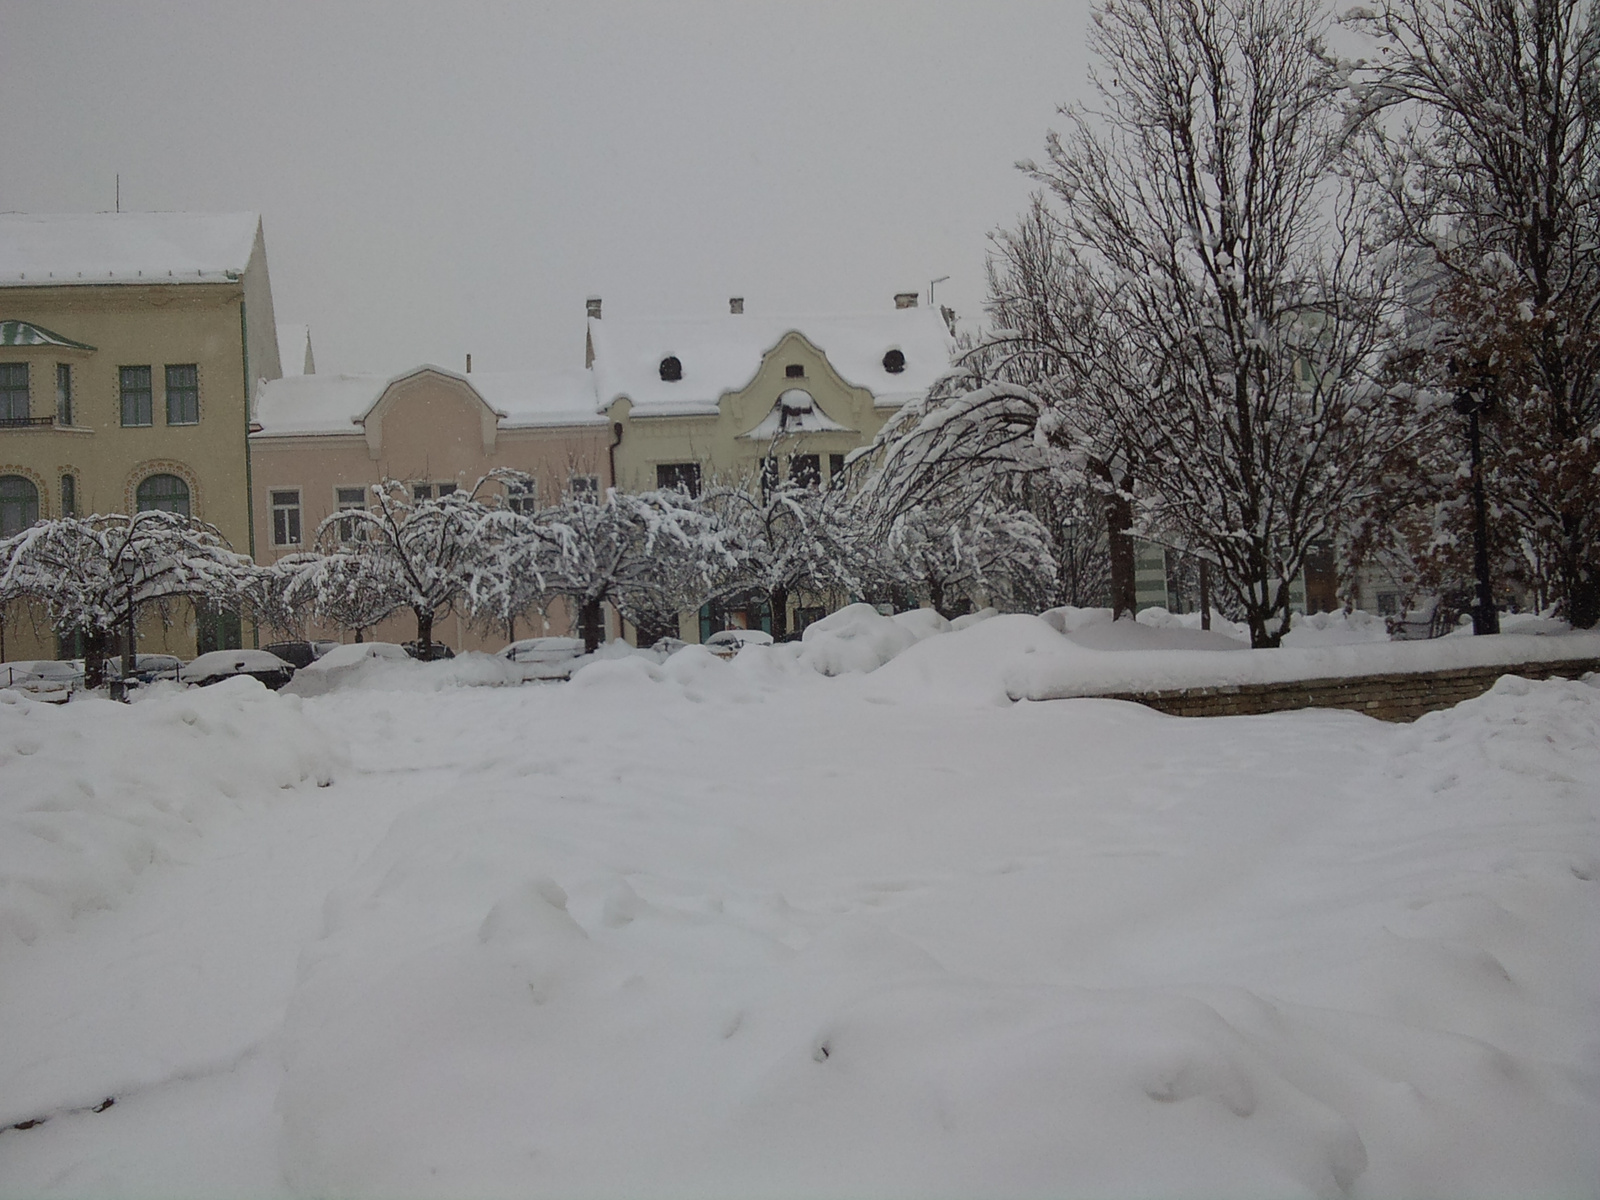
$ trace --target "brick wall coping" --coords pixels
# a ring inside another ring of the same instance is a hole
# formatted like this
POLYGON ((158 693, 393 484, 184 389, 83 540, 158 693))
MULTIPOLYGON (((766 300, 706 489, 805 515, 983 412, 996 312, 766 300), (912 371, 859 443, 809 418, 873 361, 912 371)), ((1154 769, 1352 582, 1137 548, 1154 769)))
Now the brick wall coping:
POLYGON ((1366 643, 1326 647, 1228 651, 1094 651, 1064 639, 1036 645, 1036 651, 1009 662, 1005 680, 1011 698, 1038 700, 1101 696, 1150 695, 1285 684, 1326 689, 1359 679, 1399 679, 1414 675, 1446 675, 1453 671, 1491 670, 1495 678, 1504 673, 1528 674, 1543 665, 1600 661, 1600 632, 1553 635, 1452 636, 1425 642, 1366 643))
POLYGON ((1091 698, 1133 701, 1172 715, 1197 717, 1257 715, 1308 708, 1333 708, 1357 711, 1382 720, 1407 721, 1484 694, 1503 676, 1514 675, 1532 679, 1577 678, 1600 671, 1600 656, 1464 667, 1433 671, 1395 672, 1362 676, 1341 676, 1293 681, 1235 684, 1162 691, 1104 693, 1091 698))

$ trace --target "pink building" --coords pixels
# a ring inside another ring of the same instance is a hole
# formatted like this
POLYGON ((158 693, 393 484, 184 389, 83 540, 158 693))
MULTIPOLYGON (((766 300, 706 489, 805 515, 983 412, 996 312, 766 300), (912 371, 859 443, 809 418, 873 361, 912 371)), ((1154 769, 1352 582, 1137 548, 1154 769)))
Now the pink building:
MULTIPOLYGON (((257 560, 264 563, 313 546, 320 522, 340 509, 365 506, 371 485, 388 478, 405 482, 419 499, 471 488, 493 468, 511 468, 534 476, 538 504, 554 503, 568 490, 597 491, 613 485, 611 426, 605 415, 597 412, 589 372, 461 374, 435 366, 423 366, 394 377, 307 374, 263 382, 257 388, 251 430, 251 492, 257 560)), ((506 627, 477 628, 455 613, 435 621, 434 637, 457 650, 496 650, 508 640, 506 627)), ((395 615, 367 635, 370 640, 406 641, 416 637, 414 620, 408 611, 395 615)), ((546 628, 516 627, 516 637, 569 632, 571 619, 558 603, 546 628)), ((350 632, 322 630, 312 635, 351 640, 350 632)))

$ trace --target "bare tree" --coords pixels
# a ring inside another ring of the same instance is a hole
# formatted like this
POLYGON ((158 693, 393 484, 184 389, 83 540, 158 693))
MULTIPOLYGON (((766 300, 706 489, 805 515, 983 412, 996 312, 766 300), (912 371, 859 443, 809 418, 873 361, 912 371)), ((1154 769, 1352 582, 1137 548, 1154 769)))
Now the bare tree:
POLYGON ((137 622, 141 609, 180 597, 216 609, 236 604, 251 568, 249 558, 235 553, 217 528, 189 517, 161 511, 144 511, 133 515, 113 514, 42 521, 0 543, 0 596, 26 597, 45 603, 54 629, 64 637, 82 629, 86 639, 85 684, 97 688, 104 680, 104 661, 119 631, 125 631, 123 678, 132 678, 137 622))
POLYGON ((674 489, 629 495, 609 488, 603 497, 568 496, 561 504, 540 511, 528 524, 528 535, 544 543, 550 556, 545 571, 549 593, 566 597, 577 607, 580 633, 589 652, 597 649, 603 637, 603 604, 609 601, 621 611, 640 615, 672 613, 699 606, 716 588, 720 574, 733 568, 736 562, 723 527, 698 501, 674 489))
MULTIPOLYGON (((1387 0, 1375 10, 1355 10, 1353 24, 1377 39, 1379 54, 1358 76, 1368 175, 1384 194, 1396 238, 1411 248, 1416 266, 1415 381, 1447 393, 1466 383, 1493 387, 1499 411, 1486 417, 1485 483, 1511 527, 1498 533, 1500 543, 1518 542, 1536 586, 1547 573, 1561 610, 1579 627, 1600 621, 1600 229, 1600 28, 1594 4, 1582 0, 1387 0)), ((1462 458, 1459 424, 1446 457, 1462 458)))
POLYGON ((1377 465, 1410 428, 1372 380, 1387 340, 1395 290, 1392 265, 1373 253, 1370 211, 1340 172, 1344 142, 1343 71, 1323 50, 1324 8, 1317 0, 1130 0, 1098 8, 1091 39, 1100 59, 1100 111, 1063 110, 1068 128, 1049 140, 1049 162, 1035 171, 1059 202, 1064 238, 1120 355, 1101 365, 1100 417, 1138 447, 1140 517, 1150 528, 1214 563, 1250 627, 1253 646, 1276 646, 1289 625, 1289 585, 1315 547, 1336 540, 1348 515, 1382 486, 1377 465))
POLYGON ((717 486, 708 491, 704 501, 726 529, 737 564, 722 577, 723 589, 755 593, 770 606, 773 637, 786 636, 789 599, 808 593, 813 595, 858 589, 861 581, 854 565, 859 516, 843 490, 795 482, 746 480, 742 485, 717 486))

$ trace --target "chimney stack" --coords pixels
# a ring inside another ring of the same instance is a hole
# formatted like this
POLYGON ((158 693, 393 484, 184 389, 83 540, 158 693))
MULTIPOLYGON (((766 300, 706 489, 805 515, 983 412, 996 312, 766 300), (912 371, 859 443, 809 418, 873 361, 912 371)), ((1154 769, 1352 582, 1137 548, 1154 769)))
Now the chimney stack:
POLYGON ((586 316, 590 319, 601 319, 602 299, 598 296, 591 296, 586 299, 586 316))
POLYGON ((731 315, 741 315, 744 311, 744 297, 731 297, 729 300, 729 310, 731 315))
POLYGON ((896 310, 918 307, 919 292, 903 292, 895 294, 894 300, 896 310))
POLYGON ((467 353, 466 358, 466 364, 465 373, 470 374, 472 370, 472 357, 470 353, 467 353))

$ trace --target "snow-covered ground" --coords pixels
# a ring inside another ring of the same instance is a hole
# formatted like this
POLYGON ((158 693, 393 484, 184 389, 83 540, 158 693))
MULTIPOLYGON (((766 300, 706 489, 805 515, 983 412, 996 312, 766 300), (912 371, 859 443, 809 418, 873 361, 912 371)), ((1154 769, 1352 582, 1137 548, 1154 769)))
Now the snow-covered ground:
POLYGON ((560 686, 452 686, 503 682, 479 663, 387 664, 319 697, 272 694, 246 679, 195 692, 159 686, 137 704, 0 702, 0 1127, 0 1156, 0 1196, 326 1196, 1596 1196, 1600 1188, 1600 686, 1505 679, 1486 696, 1403 727, 1325 710, 1202 722, 1106 700, 1010 701, 1007 682, 1028 658, 1092 652, 1037 618, 873 623, 857 612, 795 646, 600 659, 560 686))

